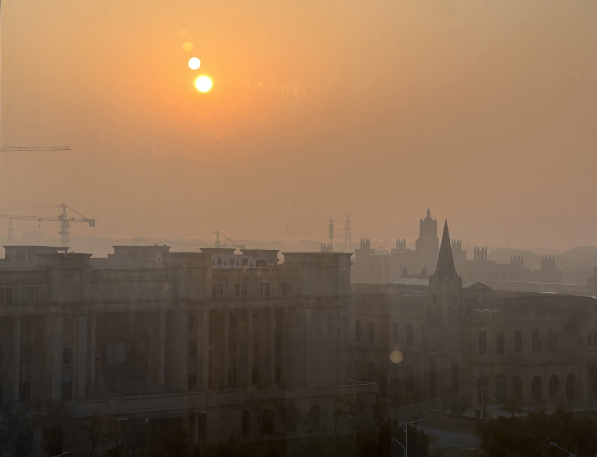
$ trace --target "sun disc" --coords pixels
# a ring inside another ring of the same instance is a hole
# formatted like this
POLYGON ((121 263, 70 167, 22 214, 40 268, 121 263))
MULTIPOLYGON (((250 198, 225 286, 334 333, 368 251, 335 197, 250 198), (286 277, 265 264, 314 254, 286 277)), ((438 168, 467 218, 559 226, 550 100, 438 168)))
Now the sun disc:
POLYGON ((183 47, 183 51, 188 52, 192 51, 194 46, 192 42, 185 42, 182 47, 183 47))
POLYGON ((188 66, 193 70, 197 70, 200 66, 201 64, 200 60, 196 57, 192 57, 188 62, 188 66))
POLYGON ((199 92, 205 93, 211 90, 213 84, 212 79, 207 76, 203 75, 198 77, 195 81, 195 86, 199 92))

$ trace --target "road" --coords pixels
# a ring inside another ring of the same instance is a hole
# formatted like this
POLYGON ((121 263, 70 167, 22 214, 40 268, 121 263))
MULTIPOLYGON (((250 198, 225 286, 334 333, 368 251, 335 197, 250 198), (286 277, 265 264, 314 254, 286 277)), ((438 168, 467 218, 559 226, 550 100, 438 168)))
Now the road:
POLYGON ((434 428, 421 426, 417 429, 422 429, 426 434, 440 438, 440 442, 434 444, 430 444, 429 449, 454 448, 462 447, 465 448, 476 448, 480 446, 479 438, 474 434, 467 434, 434 428))

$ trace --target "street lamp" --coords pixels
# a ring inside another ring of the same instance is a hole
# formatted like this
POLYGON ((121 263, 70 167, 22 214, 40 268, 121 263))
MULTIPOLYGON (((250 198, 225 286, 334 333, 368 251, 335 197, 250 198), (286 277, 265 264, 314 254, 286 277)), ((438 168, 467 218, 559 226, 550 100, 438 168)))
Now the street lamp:
POLYGON ((403 452, 406 457, 406 450, 404 446, 395 438, 392 438, 393 441, 397 443, 403 448, 403 452))
POLYGON ((408 425, 412 425, 420 422, 424 420, 422 418, 417 420, 409 422, 403 424, 403 429, 405 432, 405 445, 403 446, 397 439, 393 438, 393 440, 402 446, 404 450, 404 456, 407 457, 408 437, 408 425))
POLYGON ((572 453, 562 448, 557 444, 554 442, 550 442, 549 445, 569 454, 571 457, 575 457, 576 456, 572 453))

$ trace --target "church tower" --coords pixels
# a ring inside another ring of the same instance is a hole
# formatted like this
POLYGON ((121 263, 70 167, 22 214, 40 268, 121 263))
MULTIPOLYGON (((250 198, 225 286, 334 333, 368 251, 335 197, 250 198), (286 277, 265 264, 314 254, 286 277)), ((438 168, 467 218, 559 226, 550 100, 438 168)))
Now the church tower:
POLYGON ((446 220, 444 227, 436 270, 429 280, 429 296, 427 310, 427 326, 426 331, 428 360, 424 361, 428 374, 427 384, 431 398, 441 394, 442 390, 456 392, 462 390, 462 372, 460 368, 464 366, 461 350, 462 344, 462 324, 465 313, 462 301, 462 279, 456 272, 447 222, 446 220))
POLYGON ((444 226, 442 240, 436 270, 430 278, 429 285, 430 314, 435 316, 450 317, 463 316, 462 297, 462 280, 456 271, 452 251, 447 220, 444 226))

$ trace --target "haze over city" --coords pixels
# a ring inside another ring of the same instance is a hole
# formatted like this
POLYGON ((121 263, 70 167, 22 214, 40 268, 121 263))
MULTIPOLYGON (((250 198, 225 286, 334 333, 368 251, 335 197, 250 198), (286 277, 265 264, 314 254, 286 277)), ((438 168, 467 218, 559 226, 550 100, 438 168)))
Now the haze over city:
MULTIPOLYGON (((198 234, 218 230, 236 238, 294 241, 328 239, 326 218, 351 216, 355 239, 366 236, 374 239, 417 238, 417 222, 429 207, 437 218, 449 220, 452 233, 460 239, 498 246, 563 248, 596 244, 594 207, 596 155, 597 3, 582 1, 386 1, 226 2, 108 0, 100 2, 8 1, 2 3, 2 143, 9 145, 70 145, 71 152, 2 153, 0 168, 0 208, 9 209, 65 203, 98 222, 96 228, 75 227, 74 234, 121 238, 198 234), (192 84, 198 73, 212 77, 213 90, 200 94, 192 84), (192 55, 201 59, 201 68, 195 72, 186 65, 192 55), (181 48, 189 41, 195 45, 190 53, 181 48)), ((55 236, 56 224, 43 224, 41 231, 55 236)), ((38 230, 36 222, 22 229, 38 230)))

